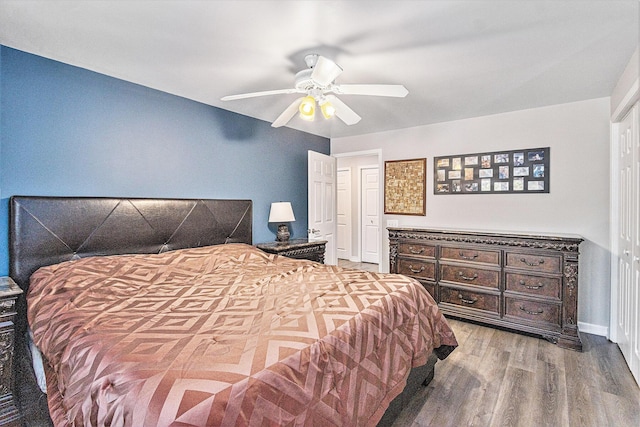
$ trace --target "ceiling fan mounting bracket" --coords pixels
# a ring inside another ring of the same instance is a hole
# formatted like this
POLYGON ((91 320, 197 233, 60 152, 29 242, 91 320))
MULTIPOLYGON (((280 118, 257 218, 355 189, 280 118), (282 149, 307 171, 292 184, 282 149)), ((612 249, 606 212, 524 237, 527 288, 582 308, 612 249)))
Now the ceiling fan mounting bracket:
POLYGON ((311 69, 314 68, 317 63, 319 56, 318 54, 306 54, 304 58, 307 67, 311 69))

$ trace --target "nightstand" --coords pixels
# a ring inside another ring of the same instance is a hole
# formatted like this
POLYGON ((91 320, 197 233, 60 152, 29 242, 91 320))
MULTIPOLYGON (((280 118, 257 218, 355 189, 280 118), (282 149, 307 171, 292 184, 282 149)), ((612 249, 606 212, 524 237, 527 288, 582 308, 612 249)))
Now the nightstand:
POLYGON ((15 382, 13 376, 13 364, 14 352, 15 330, 14 324, 16 313, 16 300, 22 291, 10 277, 0 277, 0 426, 21 426, 20 415, 15 402, 13 394, 13 387, 15 382))
POLYGON ((279 242, 277 241, 258 244, 255 246, 265 252, 285 256, 290 258, 305 259, 321 263, 324 263, 325 246, 327 242, 323 240, 313 241, 306 239, 293 239, 283 242, 279 242))

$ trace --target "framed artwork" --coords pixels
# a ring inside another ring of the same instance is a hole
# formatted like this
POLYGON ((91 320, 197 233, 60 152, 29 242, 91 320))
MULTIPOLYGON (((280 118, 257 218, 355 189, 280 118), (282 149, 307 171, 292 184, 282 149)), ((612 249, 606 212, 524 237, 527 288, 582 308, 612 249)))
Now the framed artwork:
POLYGON ((549 193, 550 147, 539 148, 445 156, 434 158, 434 194, 440 195, 463 194, 536 193, 549 193))
POLYGON ((426 215, 426 158, 405 160, 385 161, 384 190, 384 214, 390 214, 413 215, 426 215))

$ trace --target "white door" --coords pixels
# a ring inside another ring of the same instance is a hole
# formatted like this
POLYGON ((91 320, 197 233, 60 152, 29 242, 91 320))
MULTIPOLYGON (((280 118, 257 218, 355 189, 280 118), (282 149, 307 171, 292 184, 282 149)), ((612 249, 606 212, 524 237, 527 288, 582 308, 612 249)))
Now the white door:
POLYGON ((633 111, 635 126, 635 135, 632 145, 634 170, 633 187, 634 207, 631 214, 632 222, 632 264, 631 268, 632 280, 633 313, 632 351, 630 367, 637 383, 640 384, 640 104, 636 104, 633 111))
POLYGON ((351 168, 346 168, 337 170, 337 225, 336 244, 337 258, 350 260, 352 252, 351 241, 351 168))
POLYGON ((326 240, 325 264, 337 265, 336 244, 336 187, 337 175, 335 158, 316 152, 308 151, 308 236, 310 240, 326 240))
POLYGON ((633 318, 632 347, 632 351, 630 367, 637 383, 640 384, 640 104, 636 104, 633 110, 635 126, 635 136, 632 145, 634 170, 633 187, 634 207, 632 211, 632 265, 631 269, 632 273, 632 295, 634 300, 632 309, 634 313, 633 318))
POLYGON ((616 320, 615 324, 616 332, 616 340, 636 380, 640 383, 640 304, 640 267, 639 263, 640 251, 640 195, 640 139, 638 135, 638 104, 637 104, 624 119, 616 125, 618 142, 618 173, 619 185, 618 200, 617 295, 616 320))
POLYGON ((379 249, 380 235, 379 189, 379 172, 378 167, 361 168, 361 193, 362 197, 361 204, 362 208, 361 249, 361 255, 362 262, 373 263, 379 263, 380 247, 379 249))

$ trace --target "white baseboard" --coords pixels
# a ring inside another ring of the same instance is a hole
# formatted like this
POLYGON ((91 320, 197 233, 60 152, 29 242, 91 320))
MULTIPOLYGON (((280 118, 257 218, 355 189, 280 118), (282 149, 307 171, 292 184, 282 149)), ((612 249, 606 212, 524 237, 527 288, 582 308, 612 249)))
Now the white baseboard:
POLYGON ((360 263, 361 261, 360 257, 356 257, 358 256, 354 257, 351 257, 349 260, 349 261, 357 263, 360 263))
POLYGON ((578 328, 580 332, 582 332, 600 336, 608 337, 609 332, 609 328, 606 326, 591 324, 586 323, 582 322, 578 322, 578 328))

